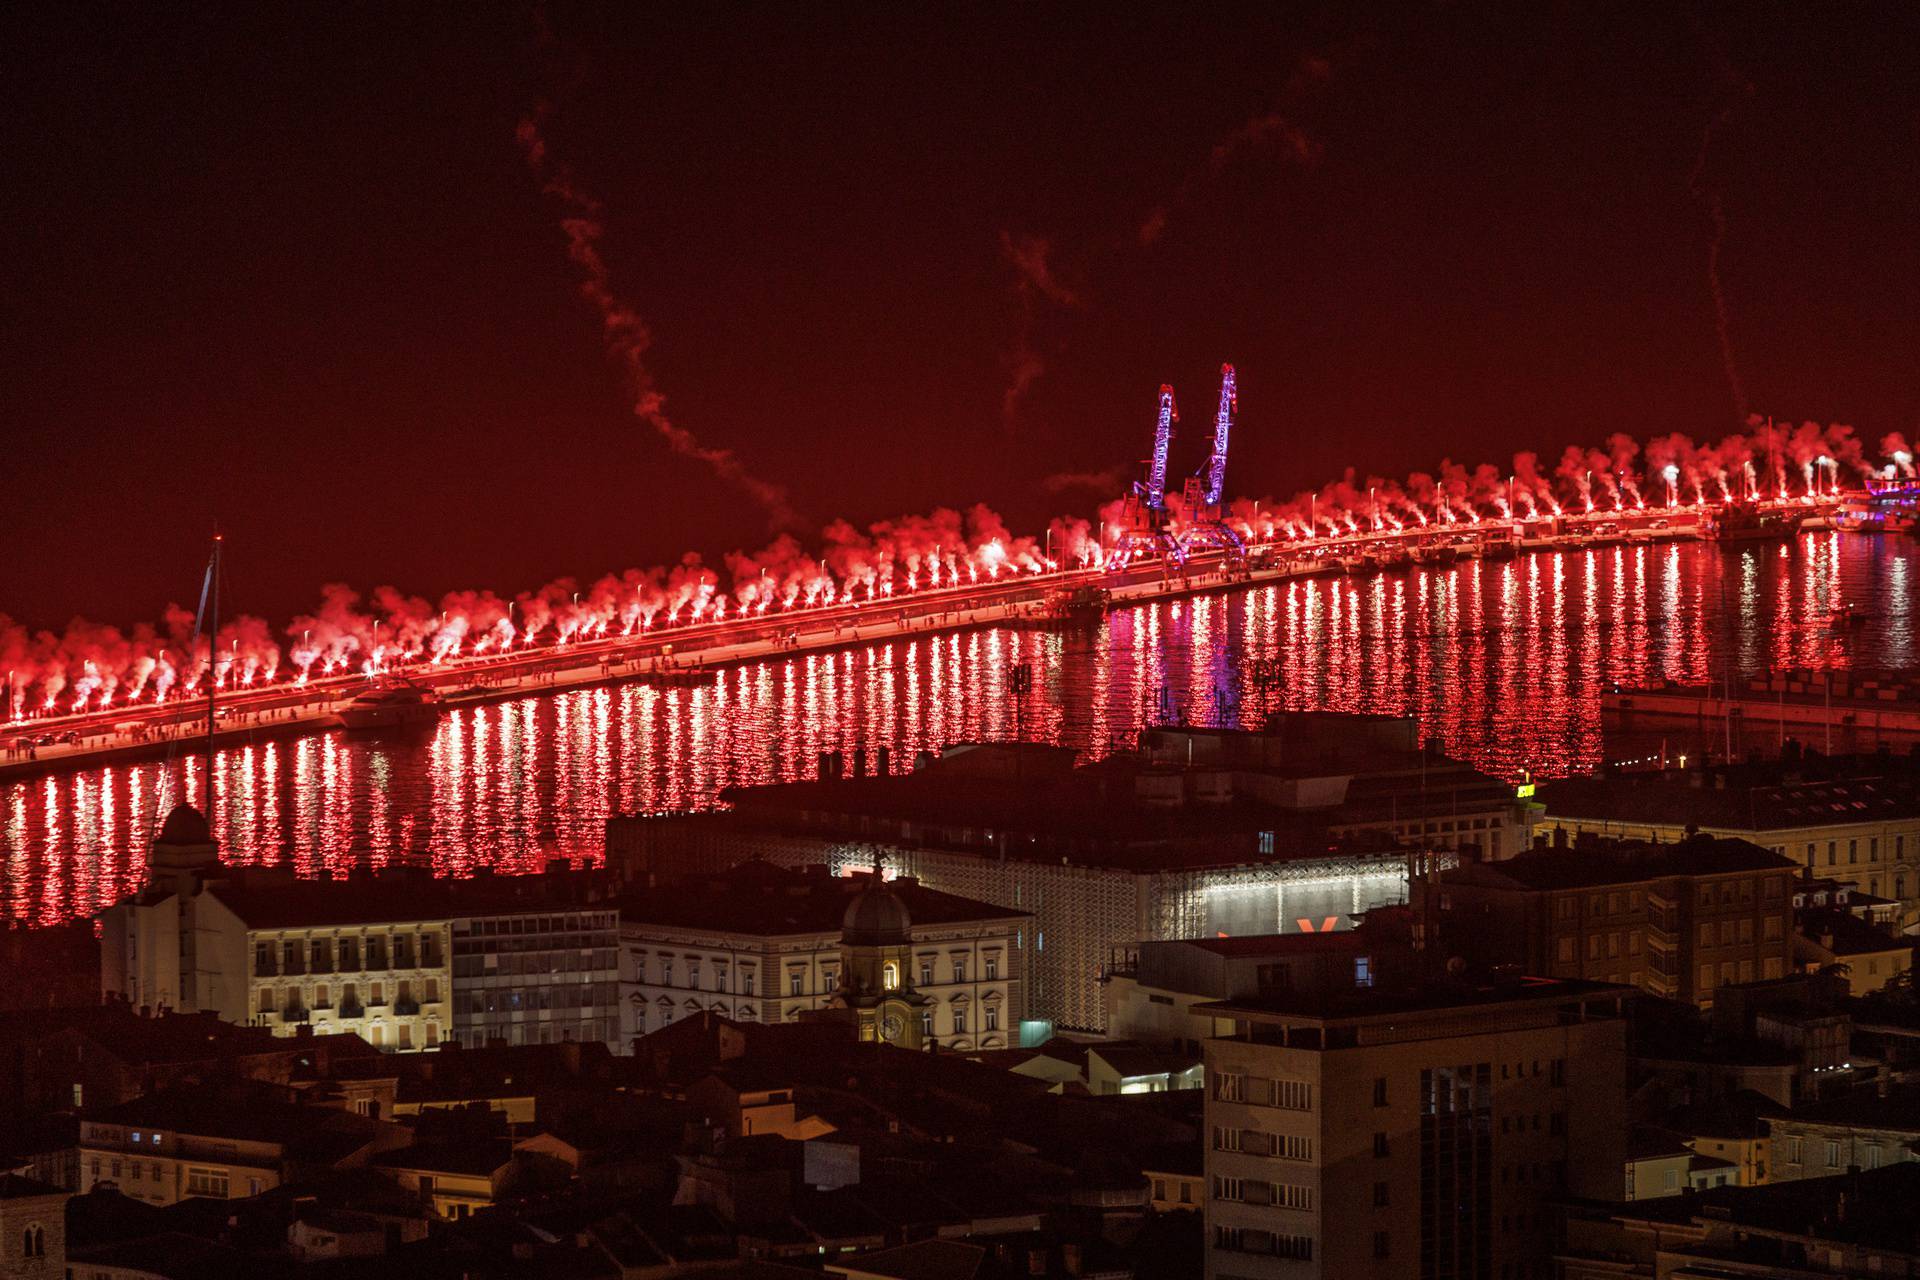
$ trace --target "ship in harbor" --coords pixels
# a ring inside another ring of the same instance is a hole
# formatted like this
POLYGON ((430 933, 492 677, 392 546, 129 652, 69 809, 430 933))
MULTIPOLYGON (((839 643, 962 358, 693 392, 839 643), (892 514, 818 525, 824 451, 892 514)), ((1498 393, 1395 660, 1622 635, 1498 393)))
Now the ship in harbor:
POLYGON ((1799 530, 1804 514, 1785 508, 1768 508, 1752 502, 1738 502, 1730 504, 1714 515, 1708 535, 1709 540, 1729 544, 1763 541, 1780 541, 1792 538, 1799 530))
POLYGON ((1920 523, 1920 478, 1879 478, 1867 480, 1864 492, 1850 495, 1840 504, 1831 517, 1833 527, 1849 533, 1912 533, 1920 523))
POLYGON ((438 694, 425 686, 399 677, 386 677, 371 682, 337 712, 341 724, 350 732, 367 732, 414 727, 430 724, 438 719, 441 709, 438 694))

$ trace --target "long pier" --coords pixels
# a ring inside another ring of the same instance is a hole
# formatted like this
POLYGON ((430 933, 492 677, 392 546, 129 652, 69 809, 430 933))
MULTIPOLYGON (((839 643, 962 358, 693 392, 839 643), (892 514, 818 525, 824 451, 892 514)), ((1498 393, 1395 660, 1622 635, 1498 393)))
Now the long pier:
MULTIPOLYGON (((827 651, 906 636, 946 632, 1035 618, 1049 596, 1085 587, 1099 587, 1119 606, 1309 576, 1366 574, 1410 566, 1419 553, 1444 551, 1452 560, 1699 538, 1703 529, 1695 511, 1680 508, 1566 517, 1557 521, 1485 521, 1480 524, 1356 531, 1343 536, 1255 543, 1242 564, 1230 565, 1220 550, 1198 552, 1182 567, 1155 558, 1116 569, 1059 570, 861 601, 561 644, 514 653, 406 665, 395 672, 433 691, 448 708, 509 700, 545 692, 636 681, 684 684, 726 667, 795 653, 827 651)), ((162 757, 206 742, 205 703, 183 699, 160 704, 33 719, 1 728, 0 781, 53 771, 162 757)), ((340 712, 367 683, 365 675, 344 675, 222 694, 214 734, 216 747, 322 732, 341 726, 340 712)), ((1832 504, 1793 507, 1823 513, 1832 504)))

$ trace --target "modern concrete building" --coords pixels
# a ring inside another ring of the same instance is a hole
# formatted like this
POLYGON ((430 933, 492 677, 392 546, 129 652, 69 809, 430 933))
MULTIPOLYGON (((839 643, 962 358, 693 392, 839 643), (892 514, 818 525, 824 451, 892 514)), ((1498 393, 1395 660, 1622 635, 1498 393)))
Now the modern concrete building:
POLYGON ((1550 1274, 1555 1204, 1565 1196, 1618 1200, 1622 1193, 1626 1128, 1624 986, 1519 977, 1482 983, 1463 977, 1437 981, 1384 982, 1219 1002, 1208 1011, 1234 1022, 1234 1034, 1206 1042, 1206 1276, 1211 1280, 1262 1280, 1301 1277, 1482 1277, 1550 1274))
POLYGON ((824 863, 834 875, 883 863, 888 875, 911 875, 930 888, 1031 914, 1032 926, 1015 935, 1030 986, 1031 1018, 1057 1027, 1102 1030, 1106 1013, 1099 979, 1113 956, 1144 940, 1348 929, 1356 913, 1405 900, 1408 845, 1446 851, 1472 846, 1500 857, 1520 849, 1531 812, 1510 786, 1421 748, 1411 719, 1302 714, 1281 716, 1267 732, 1149 729, 1135 749, 1077 768, 1073 751, 1035 744, 965 744, 922 759, 911 774, 837 777, 829 762, 824 779, 727 791, 724 813, 613 818, 608 825, 609 867, 640 884, 711 872, 755 858, 794 868, 824 863))
MULTIPOLYGON (((874 880, 871 871, 834 876, 823 866, 790 870, 756 861, 627 895, 620 903, 623 1033, 630 1040, 702 1010, 745 1021, 791 1021, 845 1002, 849 944, 863 945, 847 931, 871 932, 875 921, 850 915, 874 880)), ((1015 943, 1032 921, 1027 913, 931 890, 909 875, 886 881, 886 892, 906 912, 908 940, 893 959, 895 988, 922 996, 910 1014, 915 1041, 964 1051, 1007 1047, 1026 1014, 1025 954, 1015 943)))

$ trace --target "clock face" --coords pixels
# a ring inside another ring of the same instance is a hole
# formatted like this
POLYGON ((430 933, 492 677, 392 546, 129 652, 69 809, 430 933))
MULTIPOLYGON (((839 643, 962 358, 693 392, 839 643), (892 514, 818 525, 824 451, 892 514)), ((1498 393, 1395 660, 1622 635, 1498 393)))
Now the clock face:
POLYGON ((882 1038, 888 1042, 893 1042, 899 1039, 903 1029, 902 1019, 898 1015, 888 1014, 882 1022, 882 1038))

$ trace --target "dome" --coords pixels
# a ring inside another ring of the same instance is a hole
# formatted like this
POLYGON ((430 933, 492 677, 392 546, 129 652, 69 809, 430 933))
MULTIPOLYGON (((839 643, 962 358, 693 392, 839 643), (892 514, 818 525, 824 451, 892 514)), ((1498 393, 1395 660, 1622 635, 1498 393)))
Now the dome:
POLYGON ((175 806, 168 815, 155 843, 176 846, 208 845, 213 843, 213 837, 206 819, 194 806, 185 803, 175 806))
POLYGON ((907 907, 900 897, 883 883, 875 880, 856 894, 848 906, 843 917, 843 940, 852 945, 874 946, 908 942, 911 920, 907 907))

